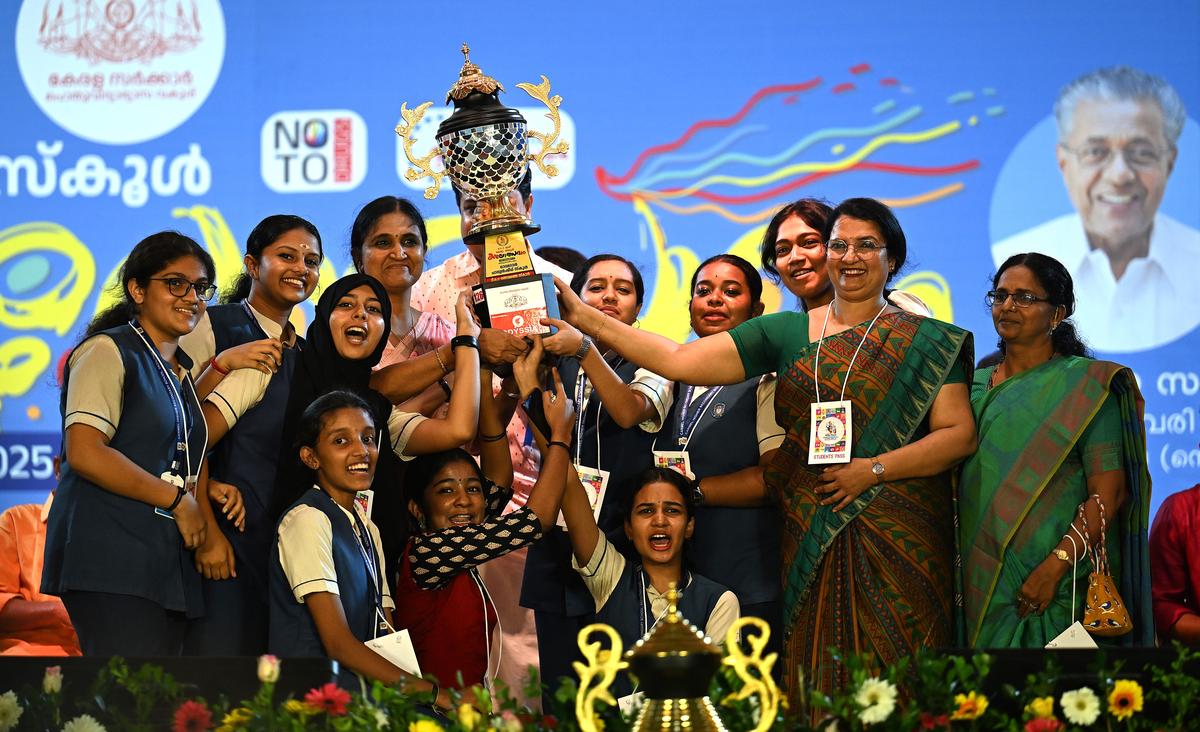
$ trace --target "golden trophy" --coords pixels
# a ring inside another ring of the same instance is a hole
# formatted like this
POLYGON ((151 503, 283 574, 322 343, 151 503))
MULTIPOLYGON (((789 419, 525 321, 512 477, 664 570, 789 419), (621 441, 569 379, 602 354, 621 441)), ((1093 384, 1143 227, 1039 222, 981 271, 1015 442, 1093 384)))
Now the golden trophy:
POLYGON ((446 103, 454 103, 455 111, 437 127, 437 146, 422 157, 413 152, 413 131, 433 102, 426 102, 411 110, 401 104, 402 122, 395 128, 411 166, 404 174, 411 183, 428 176, 433 181, 424 194, 428 200, 437 197, 443 177, 448 176, 461 194, 477 200, 477 219, 465 238, 468 244, 482 241, 483 283, 473 289, 474 306, 484 324, 520 336, 551 332, 539 322, 545 317, 558 317, 557 298, 551 275, 535 273, 526 236, 541 229, 529 217, 514 209, 509 199, 532 163, 547 176, 557 176, 557 167, 545 162, 546 155, 567 153, 568 145, 557 139, 561 128, 559 109, 561 97, 550 95, 550 82, 544 75, 540 85, 524 83, 516 85, 546 106, 553 126, 550 134, 528 131, 526 121, 516 109, 506 108, 498 99, 503 86, 470 61, 468 45, 463 44, 464 62, 457 80, 448 92, 446 103), (541 144, 532 152, 527 140, 532 137, 541 144), (442 169, 435 170, 433 158, 441 157, 442 169))
POLYGON ((728 631, 725 644, 728 656, 722 661, 720 649, 677 612, 678 593, 673 583, 668 593, 668 611, 665 617, 621 658, 622 644, 617 632, 604 624, 590 624, 579 633, 578 643, 588 663, 574 663, 581 680, 576 701, 576 718, 583 732, 599 732, 594 707, 597 700, 616 705, 609 688, 620 671, 627 669, 637 678, 639 689, 646 695, 634 725, 636 732, 694 730, 698 732, 724 732, 724 727, 708 695, 713 676, 722 664, 731 666, 745 685, 726 700, 740 700, 757 695, 759 704, 759 720, 754 732, 765 732, 774 722, 780 701, 780 694, 770 673, 777 654, 761 655, 770 633, 765 621, 752 617, 739 618, 728 631), (752 628, 757 632, 746 640, 751 653, 744 653, 740 640, 742 628, 752 628), (597 634, 606 636, 611 646, 605 650, 600 642, 588 640, 597 634))

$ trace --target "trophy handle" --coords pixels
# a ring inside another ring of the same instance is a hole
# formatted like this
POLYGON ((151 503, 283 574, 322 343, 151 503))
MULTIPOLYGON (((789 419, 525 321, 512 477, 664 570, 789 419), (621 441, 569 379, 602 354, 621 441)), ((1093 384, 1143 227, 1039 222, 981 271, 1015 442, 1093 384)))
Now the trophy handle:
POLYGON ((609 689, 619 671, 627 667, 628 663, 621 660, 622 644, 620 637, 612 627, 601 623, 593 623, 579 631, 577 643, 588 663, 572 662, 580 680, 575 706, 576 716, 582 732, 600 732, 601 728, 595 723, 594 706, 596 701, 602 701, 615 706, 616 702, 609 689), (588 637, 595 633, 608 637, 610 648, 602 651, 600 641, 588 642, 588 637))
POLYGON ((764 620, 749 615, 736 620, 727 633, 725 640, 727 655, 723 661, 725 665, 732 666, 736 674, 745 684, 739 691, 729 694, 723 701, 741 701, 752 695, 758 695, 760 716, 754 732, 766 732, 774 723, 780 701, 780 694, 771 674, 771 670, 777 658, 777 653, 770 653, 764 658, 762 654, 770 634, 769 626, 764 620), (746 637, 745 642, 750 646, 750 653, 746 654, 743 650, 741 639, 741 630, 752 625, 756 633, 746 637))
POLYGON ((553 130, 549 135, 530 130, 526 135, 541 141, 540 149, 535 153, 528 153, 529 160, 533 163, 548 177, 555 177, 559 171, 555 165, 545 163, 544 156, 555 154, 564 154, 570 149, 567 142, 557 140, 561 130, 561 121, 559 110, 562 100, 560 95, 550 96, 550 83, 547 77, 542 75, 540 84, 520 83, 515 85, 537 100, 541 101, 548 109, 547 116, 553 124, 553 130))
POLYGON ((415 182, 423 177, 430 177, 434 182, 424 191, 424 198, 432 200, 438 195, 442 179, 446 171, 434 171, 429 163, 441 152, 437 146, 423 157, 416 157, 412 149, 414 141, 411 135, 417 124, 422 118, 433 102, 426 102, 411 110, 407 109, 406 103, 402 104, 401 110, 402 122, 396 126, 395 131, 402 138, 405 155, 413 167, 408 168, 405 172, 405 178, 410 182, 415 182))

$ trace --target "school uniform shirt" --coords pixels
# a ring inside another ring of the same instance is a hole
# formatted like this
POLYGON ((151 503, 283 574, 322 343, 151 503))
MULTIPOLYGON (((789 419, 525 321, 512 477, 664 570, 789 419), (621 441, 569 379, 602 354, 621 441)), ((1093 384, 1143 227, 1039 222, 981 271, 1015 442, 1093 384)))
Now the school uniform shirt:
MULTIPOLYGON (((197 380, 207 367, 211 359, 218 354, 217 341, 210 314, 211 309, 207 309, 191 332, 180 337, 179 346, 185 350, 193 360, 191 372, 193 378, 197 380)), ((291 347, 295 342, 297 335, 293 326, 290 322, 283 328, 276 322, 252 307, 247 300, 234 306, 238 307, 245 306, 250 312, 266 337, 279 339, 287 347, 291 347)), ((226 305, 213 307, 230 307, 226 305)))
MULTIPOLYGON (((83 477, 64 459, 59 488, 48 518, 42 592, 59 595, 71 590, 125 594, 150 600, 167 609, 198 617, 204 613, 200 577, 173 519, 161 516, 148 504, 108 491, 83 477)), ((60 406, 64 436, 71 425, 85 424, 105 434, 109 445, 153 476, 168 471, 175 453, 175 410, 158 366, 168 368, 157 351, 147 346, 128 323, 96 334, 76 346, 68 363, 60 406)), ((191 361, 182 349, 177 349, 173 391, 182 397, 190 466, 179 465, 179 471, 198 475, 204 455, 207 432, 190 384, 191 361)))

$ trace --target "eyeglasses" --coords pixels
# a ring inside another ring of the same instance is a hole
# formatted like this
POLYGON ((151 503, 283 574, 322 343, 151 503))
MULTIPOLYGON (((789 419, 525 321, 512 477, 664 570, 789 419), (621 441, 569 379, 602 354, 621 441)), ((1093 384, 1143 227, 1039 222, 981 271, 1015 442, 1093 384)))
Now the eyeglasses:
POLYGON ((1017 292, 1013 293, 1003 290, 991 290, 986 293, 984 299, 988 306, 1003 306, 1011 296, 1016 307, 1027 308, 1038 302, 1051 302, 1046 298, 1042 298, 1027 292, 1017 292))
POLYGON ((148 278, 152 280, 164 282, 172 295, 181 298, 186 296, 189 289, 193 289, 201 300, 210 301, 217 291, 217 286, 204 280, 194 282, 190 282, 185 279, 176 277, 168 277, 164 278, 148 278))
POLYGON ((1062 149, 1076 156, 1082 166, 1093 168, 1107 166, 1116 152, 1120 153, 1129 167, 1140 169, 1154 169, 1159 166, 1164 155, 1163 151, 1148 143, 1135 143, 1118 148, 1113 148, 1106 144, 1094 143, 1086 144, 1078 148, 1072 148, 1060 143, 1062 149))
POLYGON ((826 246, 828 253, 836 258, 842 258, 852 249, 858 253, 861 257, 870 257, 878 254, 880 250, 885 249, 887 245, 882 245, 870 239, 863 239, 853 244, 847 242, 839 239, 835 239, 828 242, 826 246))

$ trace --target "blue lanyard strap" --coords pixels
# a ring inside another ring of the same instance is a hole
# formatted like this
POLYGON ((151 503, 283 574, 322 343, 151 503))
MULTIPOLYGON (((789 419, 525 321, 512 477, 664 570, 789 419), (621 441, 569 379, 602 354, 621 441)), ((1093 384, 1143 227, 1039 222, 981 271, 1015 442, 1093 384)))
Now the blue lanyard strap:
MULTIPOLYGON (((187 434, 184 423, 185 411, 182 395, 179 390, 178 385, 169 375, 161 356, 148 340, 144 330, 136 320, 131 320, 128 324, 138 334, 158 366, 156 372, 169 395, 175 422, 175 450, 171 467, 172 472, 178 475, 181 461, 187 449, 187 434)), ((191 465, 186 465, 189 473, 191 465)))
POLYGON ((383 608, 382 603, 383 594, 381 569, 375 549, 373 540, 365 525, 352 506, 350 512, 356 531, 359 548, 367 568, 368 574, 372 581, 374 592, 373 601, 376 607, 381 613, 383 608))
POLYGON ((693 396, 695 388, 693 385, 686 385, 683 392, 682 399, 679 406, 679 418, 676 431, 676 440, 678 445, 686 447, 693 431, 720 391, 722 387, 711 388, 700 396, 693 411, 693 396))

